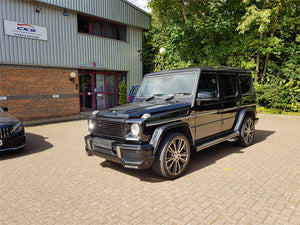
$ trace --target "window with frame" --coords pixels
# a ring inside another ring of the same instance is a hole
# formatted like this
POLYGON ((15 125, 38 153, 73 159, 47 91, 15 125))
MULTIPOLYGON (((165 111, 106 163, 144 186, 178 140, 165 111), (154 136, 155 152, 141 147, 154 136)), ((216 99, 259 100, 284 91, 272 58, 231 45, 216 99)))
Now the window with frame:
POLYGON ((242 95, 246 95, 251 94, 253 93, 252 80, 252 76, 250 75, 239 75, 239 81, 241 92, 242 95))
POLYGON ((126 26, 121 25, 108 22, 104 21, 98 20, 94 18, 83 16, 78 15, 77 19, 78 25, 78 31, 79 33, 83 33, 93 35, 104 37, 117 40, 126 41, 126 26))
POLYGON ((236 81, 235 74, 223 74, 219 76, 220 89, 223 97, 235 96, 237 92, 236 83, 236 81))
POLYGON ((202 94, 206 95, 209 94, 212 98, 216 98, 218 96, 217 81, 217 76, 216 74, 208 73, 202 73, 200 77, 198 88, 197 92, 198 96, 202 94))

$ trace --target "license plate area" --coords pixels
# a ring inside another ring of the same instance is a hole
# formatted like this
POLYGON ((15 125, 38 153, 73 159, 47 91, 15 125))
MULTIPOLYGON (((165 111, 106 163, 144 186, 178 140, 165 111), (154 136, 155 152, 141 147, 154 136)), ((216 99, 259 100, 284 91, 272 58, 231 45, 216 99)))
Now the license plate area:
POLYGON ((95 144, 93 145, 101 148, 109 149, 111 150, 112 148, 112 144, 114 141, 106 139, 100 138, 94 138, 93 144, 95 144))

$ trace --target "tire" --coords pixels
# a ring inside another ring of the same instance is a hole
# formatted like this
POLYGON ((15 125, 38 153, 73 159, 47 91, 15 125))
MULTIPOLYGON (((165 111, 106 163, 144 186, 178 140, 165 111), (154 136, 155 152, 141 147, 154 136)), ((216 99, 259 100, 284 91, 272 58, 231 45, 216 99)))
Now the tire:
POLYGON ((242 125, 240 129, 240 134, 238 138, 238 144, 244 147, 247 147, 253 144, 254 140, 255 130, 255 123, 252 117, 248 116, 249 117, 245 117, 245 118, 242 125))
POLYGON ((152 166, 152 170, 158 175, 168 179, 175 179, 183 175, 186 171, 190 163, 191 150, 190 149, 190 144, 187 138, 183 134, 179 133, 172 133, 167 135, 159 147, 157 155, 152 166))

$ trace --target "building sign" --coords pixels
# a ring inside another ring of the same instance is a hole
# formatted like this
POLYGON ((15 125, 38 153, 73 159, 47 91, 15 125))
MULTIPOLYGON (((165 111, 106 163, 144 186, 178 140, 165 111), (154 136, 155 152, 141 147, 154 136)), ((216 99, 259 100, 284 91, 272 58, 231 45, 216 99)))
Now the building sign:
POLYGON ((4 20, 4 26, 5 34, 7 35, 19 37, 35 39, 42 40, 47 40, 47 28, 45 27, 28 24, 19 22, 4 20))

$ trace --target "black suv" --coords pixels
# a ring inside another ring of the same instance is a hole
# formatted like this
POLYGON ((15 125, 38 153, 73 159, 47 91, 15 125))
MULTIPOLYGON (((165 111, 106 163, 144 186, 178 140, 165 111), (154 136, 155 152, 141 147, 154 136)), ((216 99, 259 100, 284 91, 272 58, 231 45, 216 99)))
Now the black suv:
POLYGON ((209 68, 202 67, 200 68, 158 72, 146 75, 133 103, 94 113, 88 121, 89 130, 91 134, 85 137, 87 155, 95 155, 122 164, 125 168, 144 169, 152 167, 154 172, 168 179, 173 179, 182 175, 187 169, 190 163, 191 151, 198 151, 227 140, 236 140, 241 146, 248 146, 253 143, 255 130, 256 116, 256 100, 251 73, 247 70, 236 68, 217 67, 209 68))

